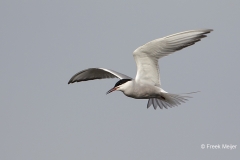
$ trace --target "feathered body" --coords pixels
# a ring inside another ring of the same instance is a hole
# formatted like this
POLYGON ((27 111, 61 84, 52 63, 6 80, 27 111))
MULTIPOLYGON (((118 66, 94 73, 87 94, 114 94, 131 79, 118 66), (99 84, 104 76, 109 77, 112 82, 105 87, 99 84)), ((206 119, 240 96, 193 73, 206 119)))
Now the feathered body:
POLYGON ((111 78, 118 78, 120 79, 113 88, 108 91, 107 93, 117 90, 123 92, 126 96, 137 99, 149 99, 147 106, 148 109, 152 104, 155 110, 158 107, 162 109, 163 108, 173 107, 185 102, 188 98, 192 98, 187 94, 180 94, 182 95, 168 93, 161 88, 160 78, 158 60, 163 57, 171 54, 186 47, 190 46, 194 44, 199 41, 212 31, 211 29, 205 29, 201 30, 192 30, 178 33, 168 36, 151 41, 139 47, 133 52, 133 56, 135 60, 137 67, 137 71, 136 78, 134 79, 121 73, 112 70, 101 68, 93 68, 87 69, 77 73, 70 79, 68 83, 72 83, 96 79, 111 78))

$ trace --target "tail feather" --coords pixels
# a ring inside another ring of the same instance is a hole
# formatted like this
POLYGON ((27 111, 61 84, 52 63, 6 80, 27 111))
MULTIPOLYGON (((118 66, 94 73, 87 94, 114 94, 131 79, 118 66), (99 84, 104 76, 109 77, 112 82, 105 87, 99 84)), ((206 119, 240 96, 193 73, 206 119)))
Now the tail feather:
POLYGON ((162 96, 158 98, 150 98, 148 101, 147 108, 148 108, 152 105, 154 106, 152 107, 156 110, 158 106, 161 109, 166 108, 166 109, 174 107, 186 102, 189 98, 193 98, 192 97, 187 95, 187 94, 198 93, 196 92, 187 93, 181 94, 174 94, 162 92, 162 96))
POLYGON ((155 99, 153 99, 153 103, 154 109, 157 109, 157 103, 155 99))
POLYGON ((149 99, 148 101, 147 108, 149 108, 152 104, 152 99, 149 99))

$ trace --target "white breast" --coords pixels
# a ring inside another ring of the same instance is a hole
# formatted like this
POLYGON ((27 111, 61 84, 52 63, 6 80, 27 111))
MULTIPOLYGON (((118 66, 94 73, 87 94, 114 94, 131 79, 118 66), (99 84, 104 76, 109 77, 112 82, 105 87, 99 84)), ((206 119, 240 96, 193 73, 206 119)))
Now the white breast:
POLYGON ((144 83, 137 82, 134 80, 132 81, 128 81, 130 82, 125 83, 122 89, 122 91, 126 96, 138 99, 147 99, 156 97, 160 95, 160 93, 161 89, 159 87, 144 83))

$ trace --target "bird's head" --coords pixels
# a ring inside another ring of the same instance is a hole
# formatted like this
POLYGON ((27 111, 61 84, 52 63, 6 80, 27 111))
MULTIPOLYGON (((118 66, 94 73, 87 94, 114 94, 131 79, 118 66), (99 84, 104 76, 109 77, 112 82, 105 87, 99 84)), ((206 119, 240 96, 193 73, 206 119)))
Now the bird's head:
POLYGON ((131 79, 122 79, 118 81, 113 88, 109 90, 106 94, 108 94, 114 91, 123 91, 127 86, 128 88, 128 83, 126 83, 133 80, 131 79))

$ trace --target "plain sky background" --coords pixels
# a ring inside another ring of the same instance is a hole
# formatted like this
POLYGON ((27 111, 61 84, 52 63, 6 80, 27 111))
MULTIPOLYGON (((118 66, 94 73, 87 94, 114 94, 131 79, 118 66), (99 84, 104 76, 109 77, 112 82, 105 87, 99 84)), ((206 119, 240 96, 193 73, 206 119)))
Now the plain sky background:
POLYGON ((229 159, 240 159, 240 109, 239 105, 240 93, 240 39, 240 0, 207 0, 195 1, 189 0, 123 1, 29 1, 0 0, 0 71, 1 75, 0 84, 0 160, 56 160, 77 159, 129 160, 192 159, 196 160, 229 159), (171 93, 181 93, 201 90, 189 101, 181 106, 165 110, 146 108, 148 100, 137 100, 126 97, 120 92, 114 92, 106 96, 106 91, 113 87, 118 79, 97 80, 67 85, 68 80, 77 72, 87 68, 96 67, 102 67, 111 69, 121 72, 134 78, 136 73, 136 67, 132 52, 138 47, 154 39, 183 31, 204 28, 215 29, 209 36, 193 46, 184 49, 160 60, 161 81, 163 89, 171 93), (238 145, 236 150, 219 149, 217 150, 201 149, 201 144, 229 144, 238 145))

